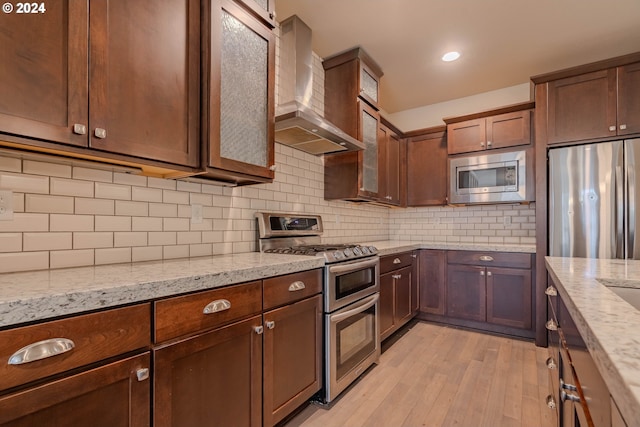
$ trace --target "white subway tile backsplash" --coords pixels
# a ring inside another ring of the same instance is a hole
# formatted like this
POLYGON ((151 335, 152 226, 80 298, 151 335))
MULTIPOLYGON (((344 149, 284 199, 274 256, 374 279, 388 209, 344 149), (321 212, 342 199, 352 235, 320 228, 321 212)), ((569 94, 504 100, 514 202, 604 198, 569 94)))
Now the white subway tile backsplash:
POLYGON ((55 233, 44 232, 40 233, 23 233, 23 251, 36 251, 59 250, 68 250, 73 249, 72 242, 72 233, 68 232, 55 233))
POLYGON ((0 156, 0 171, 13 172, 19 173, 22 172, 22 160, 18 158, 0 156))
POLYGON ((77 180, 84 180, 100 182, 105 182, 109 183, 113 182, 113 172, 104 170, 91 169, 82 167, 73 167, 73 178, 77 180))
POLYGON ((185 205, 189 204, 190 197, 190 193, 167 190, 163 190, 163 202, 166 203, 182 204, 185 205))
POLYGON ((36 194, 25 194, 25 212, 44 213, 74 213, 74 198, 66 196, 55 196, 36 194))
POLYGON ((191 232, 177 232, 177 244, 181 245, 182 244, 197 244, 201 243, 202 239, 202 233, 197 231, 191 232))
POLYGON ((22 243, 23 243, 23 233, 6 233, 0 233, 0 253, 9 252, 21 252, 23 249, 22 243))
POLYGON ((190 220, 186 218, 163 218, 163 231, 189 231, 189 226, 190 220))
POLYGON ((10 190, 17 192, 43 194, 49 194, 49 177, 45 176, 0 172, 0 188, 10 190))
POLYGON ((14 213, 13 220, 5 221, 0 221, 0 233, 7 232, 13 233, 14 232, 32 232, 49 231, 49 214, 33 213, 14 213))
POLYGON ((163 231, 163 218, 141 217, 132 217, 132 231, 163 231))
POLYGON ((151 188, 155 188, 167 190, 176 190, 177 185, 175 180, 171 180, 152 177, 147 177, 147 186, 151 188))
POLYGON ((189 245, 177 245, 173 246, 163 246, 163 259, 185 258, 189 256, 189 245))
POLYGON ((22 172, 27 174, 40 175, 55 177, 71 178, 72 167, 68 165, 64 165, 51 163, 28 160, 24 160, 22 167, 22 172))
POLYGON ((177 190, 180 191, 198 193, 202 192, 201 191, 202 185, 203 184, 184 181, 177 181, 177 190))
POLYGON ((84 197, 94 197, 94 185, 92 181, 75 180, 63 178, 51 178, 51 194, 84 197))
POLYGON ((163 193, 162 189, 142 187, 136 187, 132 187, 131 199, 135 201, 158 202, 162 202, 163 193))
POLYGON ((177 232, 148 232, 148 242, 149 246, 156 246, 177 245, 177 232))
POLYGON ((94 230, 94 216, 90 215, 75 215, 55 214, 51 214, 49 220, 49 231, 55 232, 62 231, 84 231, 89 232, 94 230))
POLYGON ((115 211, 114 207, 116 202, 113 200, 104 199, 84 198, 75 198, 75 212, 73 212, 77 214, 100 215, 113 215, 115 211))
POLYGON ((127 247, 128 248, 120 248, 98 249, 95 250, 95 265, 107 264, 122 263, 127 263, 132 261, 132 249, 127 247))
POLYGON ((162 246, 146 246, 144 247, 132 247, 132 262, 136 262, 156 260, 162 260, 162 246))
POLYGON ((189 257, 207 256, 211 256, 213 253, 213 249, 211 244, 193 244, 189 246, 189 257))
POLYGON ((128 247, 147 246, 148 242, 148 233, 144 232, 114 232, 114 247, 128 247))
POLYGON ((143 202, 120 200, 115 200, 115 214, 118 215, 125 216, 144 217, 149 216, 149 205, 147 202, 143 202))
POLYGON ((156 203, 149 203, 149 216, 154 217, 169 217, 173 218, 178 217, 178 205, 174 204, 156 203))
POLYGON ((109 232, 73 232, 73 248, 76 249, 103 248, 113 247, 113 233, 109 232))
POLYGON ((127 216, 95 216, 95 231, 131 231, 132 227, 132 218, 127 216))
POLYGON ((50 269, 61 268, 87 266, 94 265, 94 249, 84 249, 82 250, 58 251, 50 251, 50 269))
POLYGON ((95 185, 95 197, 99 198, 121 200, 131 200, 132 187, 127 185, 117 184, 110 184, 106 183, 96 182, 95 185))
POLYGON ((132 186, 138 186, 143 187, 147 186, 148 178, 144 176, 140 175, 136 175, 127 173, 118 172, 114 172, 113 177, 113 184, 122 184, 132 186))
POLYGON ((0 253, 0 273, 48 269, 49 267, 49 252, 24 252, 4 253, 0 253))

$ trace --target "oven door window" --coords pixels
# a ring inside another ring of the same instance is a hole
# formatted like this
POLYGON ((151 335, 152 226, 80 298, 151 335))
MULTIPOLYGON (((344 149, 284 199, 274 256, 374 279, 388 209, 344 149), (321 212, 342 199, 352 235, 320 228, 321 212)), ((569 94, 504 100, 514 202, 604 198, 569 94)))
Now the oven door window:
POLYGON ((513 191, 517 190, 517 162, 501 163, 489 164, 472 168, 467 167, 458 169, 458 193, 468 193, 492 191, 513 191))
POLYGON ((359 270, 352 272, 339 275, 335 277, 335 285, 336 300, 339 300, 375 285, 375 267, 370 267, 368 268, 359 270))
POLYGON ((338 380, 350 371, 369 355, 376 350, 376 333, 375 316, 377 304, 368 309, 336 323, 336 377, 338 380))

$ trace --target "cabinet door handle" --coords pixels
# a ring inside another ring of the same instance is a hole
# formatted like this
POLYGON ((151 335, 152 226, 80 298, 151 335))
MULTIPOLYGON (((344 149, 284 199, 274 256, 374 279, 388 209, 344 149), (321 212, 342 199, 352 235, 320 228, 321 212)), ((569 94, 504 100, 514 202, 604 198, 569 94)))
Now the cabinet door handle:
POLYGON ((269 170, 274 171, 276 171, 277 167, 277 166, 275 163, 273 166, 272 164, 269 168, 269 170))
POLYGON ((493 261, 494 259, 493 257, 486 255, 482 255, 484 256, 480 256, 479 259, 480 261, 489 262, 493 261))
POLYGON ((414 258, 417 258, 417 255, 415 254, 410 255, 414 258))
POLYGON ((393 277, 392 278, 397 280, 402 278, 402 275, 400 274, 395 274, 391 276, 393 277))
POLYGON ((261 335, 263 332, 264 331, 263 326, 257 326, 253 327, 255 333, 259 335, 261 335))
POLYGON ((571 384, 565 383, 563 379, 562 378, 559 380, 560 384, 560 388, 566 390, 573 391, 577 391, 577 387, 575 385, 571 384))
POLYGON ((609 126, 609 131, 614 132, 616 130, 616 126, 609 126))
POLYGON ((568 401, 575 402, 580 402, 580 397, 576 395, 568 393, 564 390, 561 390, 560 397, 561 401, 564 402, 568 400, 568 401))
POLYGON ((627 125, 625 124, 621 124, 619 127, 620 130, 625 130, 627 129, 627 125))
POLYGON ((101 128, 96 128, 94 131, 95 138, 96 137, 100 139, 105 139, 107 136, 107 132, 105 129, 101 128))
POLYGON ((558 325, 556 324, 555 320, 552 319, 548 321, 545 324, 546 329, 551 331, 555 331, 558 329, 558 325))
POLYGON ((488 277, 492 276, 492 272, 488 271, 487 272, 487 276, 490 276, 488 277))
POLYGON ((8 361, 8 365, 20 365, 40 360, 62 354, 71 350, 76 346, 72 340, 64 338, 53 338, 40 341, 28 345, 20 349, 11 355, 8 361))
POLYGON ((548 395, 546 399, 546 403, 548 408, 551 409, 555 409, 556 407, 556 403, 554 398, 552 395, 548 395))
POLYGON ((557 365, 555 361, 552 357, 548 357, 545 363, 548 369, 553 370, 557 368, 557 365))
POLYGON ((300 281, 295 281, 289 285, 288 290, 291 292, 302 290, 306 288, 304 282, 300 281))
POLYGON ((483 147, 485 146, 485 143, 484 142, 480 142, 480 146, 483 147))
POLYGON ((485 275, 485 271, 483 270, 481 270, 480 273, 481 276, 484 276, 485 275))
POLYGON ((487 141, 487 147, 491 147, 492 146, 492 142, 491 141, 487 141))
POLYGON ((402 262, 399 258, 395 258, 393 261, 393 264, 400 264, 402 262))
POLYGON ((211 302, 205 306, 203 310, 203 314, 210 314, 227 310, 231 308, 231 304, 229 300, 223 299, 219 299, 221 300, 216 300, 211 302))
POLYGON ((147 368, 141 368, 136 371, 136 377, 139 382, 146 380, 149 378, 149 369, 147 368))
POLYGON ((275 321, 266 321, 265 324, 266 327, 271 330, 275 328, 275 321))
POLYGON ((553 286, 548 286, 545 291, 545 294, 549 296, 557 296, 557 289, 553 286))
POLYGON ((85 135, 87 131, 87 129, 85 125, 81 124, 74 124, 73 127, 73 133, 80 135, 85 135))

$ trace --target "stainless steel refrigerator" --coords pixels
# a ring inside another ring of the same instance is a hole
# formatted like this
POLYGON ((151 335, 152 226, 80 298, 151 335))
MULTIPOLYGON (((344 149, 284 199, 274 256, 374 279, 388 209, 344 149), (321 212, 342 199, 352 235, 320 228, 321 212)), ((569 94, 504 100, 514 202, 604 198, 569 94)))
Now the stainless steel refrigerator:
POLYGON ((627 140, 555 148, 549 149, 549 189, 548 193, 549 211, 549 255, 554 256, 600 258, 619 258, 640 259, 640 236, 636 236, 639 226, 640 217, 636 213, 636 204, 640 203, 639 189, 636 180, 636 172, 640 164, 640 139, 627 140))

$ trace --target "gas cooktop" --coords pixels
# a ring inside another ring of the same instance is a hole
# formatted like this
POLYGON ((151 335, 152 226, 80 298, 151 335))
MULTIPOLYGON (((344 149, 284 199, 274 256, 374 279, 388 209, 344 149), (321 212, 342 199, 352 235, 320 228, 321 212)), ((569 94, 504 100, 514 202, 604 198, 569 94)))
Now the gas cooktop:
POLYGON ((324 257, 327 262, 335 262, 371 256, 376 255, 378 251, 374 246, 363 246, 351 244, 338 244, 340 245, 330 244, 325 245, 319 244, 307 245, 286 246, 266 249, 262 251, 268 253, 293 254, 324 257))

